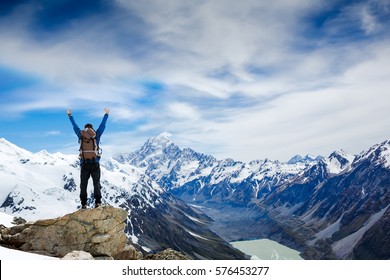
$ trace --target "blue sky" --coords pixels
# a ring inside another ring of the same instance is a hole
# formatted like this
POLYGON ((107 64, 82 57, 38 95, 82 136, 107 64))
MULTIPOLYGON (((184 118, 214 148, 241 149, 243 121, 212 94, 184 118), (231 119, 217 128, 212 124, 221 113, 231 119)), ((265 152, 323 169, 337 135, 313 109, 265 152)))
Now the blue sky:
POLYGON ((106 157, 118 152, 129 152, 139 148, 146 139, 166 131, 172 134, 172 140, 179 145, 219 157, 247 161, 266 158, 287 160, 296 154, 321 154, 326 156, 336 149, 357 153, 390 137, 388 130, 390 123, 390 93, 390 0, 349 1, 289 0, 260 1, 256 0, 182 1, 83 0, 0 1, 0 136, 30 151, 46 150, 53 152, 78 153, 78 144, 66 115, 66 108, 71 107, 80 126, 88 122, 98 125, 103 115, 103 108, 108 107, 112 110, 102 142, 106 157))

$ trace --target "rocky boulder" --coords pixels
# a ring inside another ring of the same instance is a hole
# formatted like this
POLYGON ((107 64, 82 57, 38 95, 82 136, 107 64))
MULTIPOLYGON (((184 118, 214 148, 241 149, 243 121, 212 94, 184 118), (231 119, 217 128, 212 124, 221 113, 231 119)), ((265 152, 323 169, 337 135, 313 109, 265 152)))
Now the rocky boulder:
POLYGON ((84 210, 79 210, 73 213, 54 219, 40 220, 23 224, 8 228, 4 228, 0 230, 0 243, 5 246, 24 251, 37 253, 61 258, 70 252, 75 251, 84 251, 90 253, 93 257, 105 256, 112 257, 124 251, 128 240, 124 232, 125 224, 127 217, 127 212, 122 209, 115 208, 111 206, 104 206, 99 208, 84 210))
POLYGON ((143 258, 143 254, 136 249, 133 245, 129 245, 129 244, 125 246, 124 250, 118 253, 117 255, 113 256, 115 260, 140 260, 143 258))
POLYGON ((65 255, 61 260, 94 260, 94 257, 89 253, 82 251, 74 251, 65 255))

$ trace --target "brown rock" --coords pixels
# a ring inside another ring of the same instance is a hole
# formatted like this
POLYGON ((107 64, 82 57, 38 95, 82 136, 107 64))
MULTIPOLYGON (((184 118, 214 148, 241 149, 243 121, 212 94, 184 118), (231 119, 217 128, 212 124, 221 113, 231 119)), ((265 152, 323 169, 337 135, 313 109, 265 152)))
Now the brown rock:
POLYGON ((125 221, 127 217, 127 212, 122 209, 115 208, 111 206, 105 206, 87 210, 80 210, 56 219, 40 220, 33 223, 28 223, 1 230, 2 239, 1 243, 10 247, 30 252, 38 252, 46 255, 58 257, 63 257, 68 253, 74 251, 83 251, 88 252, 94 256, 113 256, 123 251, 127 242, 127 238, 124 233, 125 221))
POLYGON ((114 257, 115 260, 141 260, 143 256, 141 252, 137 251, 135 247, 131 245, 126 245, 125 249, 123 251, 116 255, 114 257))
POLYGON ((156 254, 149 254, 145 256, 145 259, 148 260, 190 260, 192 259, 182 253, 169 248, 163 251, 156 254))

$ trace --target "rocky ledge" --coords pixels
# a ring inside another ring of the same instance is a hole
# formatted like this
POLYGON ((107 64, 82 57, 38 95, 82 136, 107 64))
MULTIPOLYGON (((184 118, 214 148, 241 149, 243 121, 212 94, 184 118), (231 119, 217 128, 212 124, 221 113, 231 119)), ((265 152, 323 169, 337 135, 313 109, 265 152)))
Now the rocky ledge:
POLYGON ((79 210, 73 213, 54 219, 39 220, 35 222, 27 222, 19 218, 14 220, 15 226, 8 228, 0 225, 0 245, 9 248, 60 258, 64 260, 92 260, 96 259, 105 260, 139 260, 143 259, 150 260, 185 260, 191 258, 181 253, 173 250, 169 248, 156 254, 150 254, 144 255, 129 243, 124 231, 127 217, 127 213, 124 209, 115 208, 111 206, 103 206, 98 208, 85 210, 79 210))
POLYGON ((127 212, 122 209, 115 208, 111 206, 104 206, 98 208, 86 210, 79 210, 61 217, 53 219, 39 220, 35 222, 29 222, 8 228, 4 228, 0 229, 0 244, 7 247, 24 251, 62 258, 67 254, 74 251, 84 251, 89 253, 95 257, 113 257, 125 251, 125 247, 128 240, 124 232, 125 222, 127 218, 127 212))

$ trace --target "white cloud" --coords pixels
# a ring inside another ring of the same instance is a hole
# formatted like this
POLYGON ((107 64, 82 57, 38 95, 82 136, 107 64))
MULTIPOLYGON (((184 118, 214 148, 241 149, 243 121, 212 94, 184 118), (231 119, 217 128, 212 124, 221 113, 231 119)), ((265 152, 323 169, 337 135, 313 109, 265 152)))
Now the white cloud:
POLYGON ((165 56, 159 56, 159 64, 153 64, 155 73, 184 86, 190 87, 217 97, 225 98, 230 96, 229 90, 231 83, 208 77, 212 72, 225 68, 235 76, 238 82, 254 78, 242 70, 248 65, 255 65, 260 68, 283 68, 291 63, 295 63, 296 55, 287 49, 294 39, 294 30, 299 24, 299 18, 295 16, 300 13, 302 8, 307 9, 312 1, 295 1, 293 6, 289 1, 273 1, 273 6, 260 1, 226 1, 222 4, 217 1, 194 1, 190 3, 179 1, 171 1, 167 4, 160 1, 148 1, 147 6, 145 2, 125 1, 118 1, 123 5, 140 15, 143 19, 152 26, 150 33, 154 40, 166 47, 165 56))
POLYGON ((194 121, 198 120, 200 117, 200 115, 196 109, 188 104, 177 102, 175 102, 171 104, 168 104, 168 111, 171 118, 178 119, 186 119, 194 121))
POLYGON ((115 107, 110 110, 112 110, 111 117, 114 121, 131 121, 137 119, 141 116, 140 112, 134 111, 131 108, 127 107, 115 107))
POLYGON ((63 133, 59 130, 51 130, 53 131, 48 131, 44 134, 47 136, 58 136, 62 134, 63 133))
POLYGON ((328 153, 333 149, 344 148, 353 152, 379 141, 386 134, 382 128, 387 125, 390 119, 384 104, 389 104, 385 89, 389 88, 389 41, 377 37, 376 42, 364 41, 339 41, 334 43, 325 36, 333 36, 355 20, 368 35, 383 29, 373 12, 364 5, 342 9, 338 17, 324 25, 325 35, 317 40, 307 39, 306 29, 310 30, 302 17, 324 5, 323 1, 301 0, 297 1, 277 0, 270 2, 253 0, 227 1, 136 1, 116 0, 117 4, 131 13, 111 16, 105 20, 91 19, 79 22, 79 27, 62 30, 43 42, 36 39, 28 28, 32 14, 26 12, 13 15, 0 31, 0 58, 2 65, 25 72, 37 78, 39 85, 17 91, 20 102, 8 105, 3 111, 16 113, 53 108, 64 109, 68 107, 101 113, 106 105, 112 109, 110 119, 116 124, 129 124, 131 131, 120 131, 119 138, 107 136, 107 143, 112 151, 127 144, 125 138, 134 139, 129 150, 149 137, 164 131, 170 131, 180 144, 219 156, 248 160, 267 156, 272 158, 285 159, 297 153, 328 153), (157 80, 165 86, 157 93, 138 82, 146 79, 157 80), (130 15, 136 15, 138 25, 132 24, 130 15), (11 20, 16 23, 10 27, 11 20))
MULTIPOLYGON (((224 116, 223 120, 200 118, 194 123, 184 119, 172 122, 163 118, 159 120, 160 127, 173 133, 175 140, 184 147, 188 146, 214 155, 222 158, 227 156, 247 161, 252 159, 268 157, 274 159, 287 160, 294 155, 307 153, 328 155, 334 150, 342 148, 354 153, 358 153, 362 150, 389 137, 385 128, 390 125, 390 121, 387 105, 390 101, 390 97, 386 92, 390 85, 390 72, 387 66, 390 62, 388 47, 384 44, 371 49, 368 60, 355 65, 346 72, 333 79, 331 84, 327 87, 310 89, 303 91, 297 91, 278 96, 263 103, 257 101, 250 107, 223 108, 214 114, 224 116)), ((199 113, 203 116, 207 115, 207 108, 203 108, 199 113)))
POLYGON ((28 34, 18 33, 4 34, 4 30, 0 36, 2 42, 0 49, 2 64, 11 67, 15 66, 32 75, 53 83, 64 86, 78 84, 90 80, 91 83, 95 82, 99 82, 117 77, 127 76, 134 72, 134 66, 131 61, 125 60, 110 52, 107 53, 95 46, 86 45, 84 41, 80 38, 76 38, 60 40, 43 48, 42 43, 30 40, 28 34))
POLYGON ((378 26, 378 25, 374 16, 372 15, 367 7, 363 7, 362 12, 361 10, 362 23, 362 27, 365 32, 369 34, 377 30, 378 26))

